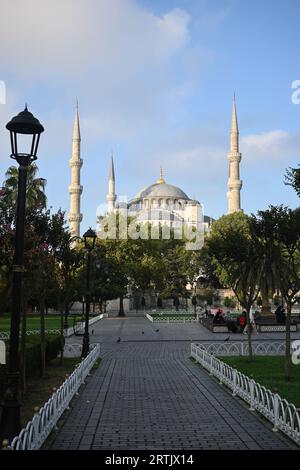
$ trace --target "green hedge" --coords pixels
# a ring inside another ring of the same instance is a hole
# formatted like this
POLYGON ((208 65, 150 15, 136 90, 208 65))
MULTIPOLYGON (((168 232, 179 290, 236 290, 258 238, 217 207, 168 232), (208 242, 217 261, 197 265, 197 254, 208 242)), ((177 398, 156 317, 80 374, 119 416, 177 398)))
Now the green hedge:
MULTIPOLYGON (((39 376, 41 372, 42 363, 41 358, 41 345, 39 336, 30 336, 26 338, 26 377, 30 377, 39 376)), ((46 366, 52 360, 56 358, 60 352, 61 348, 61 335, 46 335, 46 366)), ((5 372, 6 366, 0 366, 0 383, 3 383, 5 372)), ((8 342, 7 344, 7 361, 8 359, 8 342)))
MULTIPOLYGON (((31 377, 40 375, 41 371, 42 364, 41 357, 41 349, 40 338, 37 336, 31 336, 27 344, 26 351, 26 376, 31 377)), ((46 335, 46 366, 49 362, 57 357, 61 349, 61 337, 58 335, 46 335)))

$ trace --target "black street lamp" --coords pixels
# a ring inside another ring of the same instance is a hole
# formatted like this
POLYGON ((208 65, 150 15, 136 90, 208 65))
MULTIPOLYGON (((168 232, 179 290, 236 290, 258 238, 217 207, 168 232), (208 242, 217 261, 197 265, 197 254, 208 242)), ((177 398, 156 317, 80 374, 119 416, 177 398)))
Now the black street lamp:
POLYGON ((87 261, 86 284, 86 288, 85 311, 85 326, 83 340, 82 350, 81 357, 87 357, 89 350, 89 323, 90 301, 90 275, 91 257, 91 253, 95 246, 95 242, 97 237, 95 231, 90 228, 84 233, 83 237, 86 251, 87 251, 87 261))
POLYGON ((12 119, 5 127, 10 131, 11 147, 12 152, 10 156, 17 161, 19 165, 18 174, 18 191, 16 216, 15 246, 12 285, 12 305, 10 335, 8 368, 7 369, 7 380, 4 388, 0 426, 0 438, 10 440, 18 434, 21 428, 20 415, 20 395, 19 352, 19 341, 23 278, 24 267, 23 264, 25 212, 27 175, 28 169, 32 162, 37 159, 37 153, 40 135, 45 130, 38 120, 28 110, 26 105, 25 109, 12 119), (28 153, 22 153, 18 151, 18 134, 26 136, 28 147, 28 153))

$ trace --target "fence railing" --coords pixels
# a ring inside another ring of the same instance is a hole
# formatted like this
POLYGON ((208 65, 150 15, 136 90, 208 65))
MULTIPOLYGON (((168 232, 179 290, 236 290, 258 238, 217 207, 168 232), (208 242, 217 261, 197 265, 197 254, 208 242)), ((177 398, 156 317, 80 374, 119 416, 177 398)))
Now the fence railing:
MULTIPOLYGON (((100 320, 107 317, 109 315, 107 314, 101 314, 94 317, 92 317, 89 321, 89 325, 91 325, 100 320)), ((66 328, 68 329, 64 329, 64 336, 67 337, 74 335, 74 328, 73 326, 71 327, 66 328)), ((81 334, 84 330, 84 322, 77 322, 75 328, 76 332, 81 332, 81 334)), ((45 332, 47 334, 60 334, 61 330, 57 328, 53 328, 51 329, 46 329, 45 332)), ((8 331, 6 332, 0 332, 0 340, 8 340, 10 336, 10 332, 8 331)), ((34 330, 27 330, 26 333, 27 336, 36 335, 40 335, 40 331, 41 330, 38 329, 34 330)))
POLYGON ((178 314, 171 313, 173 314, 167 313, 158 313, 160 314, 154 313, 153 315, 147 313, 146 316, 151 322, 160 323, 186 323, 197 322, 197 319, 196 319, 194 314, 188 314, 186 312, 183 314, 180 313, 178 314), (190 315, 190 319, 188 316, 186 315, 190 315))
MULTIPOLYGON (((10 337, 10 333, 9 331, 7 332, 0 332, 0 339, 3 340, 8 340, 10 337)), ((26 332, 26 336, 39 335, 40 335, 40 330, 27 330, 26 332)), ((58 329, 46 329, 45 332, 47 334, 60 334, 60 330, 58 329)))
POLYGON ((40 448, 47 438, 63 413, 65 411, 74 395, 86 378, 100 354, 100 344, 95 344, 91 349, 88 355, 75 369, 72 373, 32 419, 11 442, 9 449, 14 450, 36 450, 40 448))
MULTIPOLYGON (((207 352, 216 356, 233 356, 237 355, 241 356, 249 354, 249 346, 247 341, 233 342, 229 342, 225 343, 220 341, 221 342, 204 342, 198 345, 201 348, 206 350, 207 352)), ((284 355, 285 353, 285 343, 281 341, 282 342, 274 342, 265 341, 261 342, 252 342, 252 350, 254 355, 265 355, 263 356, 284 355)))
POLYGON ((250 405, 250 411, 256 410, 273 423, 273 431, 280 430, 291 438, 295 442, 300 446, 300 410, 296 408, 294 404, 289 403, 286 399, 281 398, 278 394, 273 394, 271 391, 222 361, 198 345, 192 343, 191 348, 191 356, 198 362, 212 375, 219 379, 220 384, 225 384, 228 388, 232 390, 232 395, 240 397, 250 405))

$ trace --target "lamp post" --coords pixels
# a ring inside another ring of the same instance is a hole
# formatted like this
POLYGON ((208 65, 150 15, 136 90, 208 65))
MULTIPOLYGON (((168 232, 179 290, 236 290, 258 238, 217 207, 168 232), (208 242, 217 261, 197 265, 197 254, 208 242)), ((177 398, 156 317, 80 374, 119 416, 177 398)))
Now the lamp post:
POLYGON ((85 315, 85 326, 83 338, 82 350, 81 357, 87 357, 89 350, 89 323, 90 301, 90 275, 91 257, 91 253, 95 247, 96 235, 95 231, 90 228, 85 232, 83 236, 85 248, 87 252, 87 261, 86 284, 85 315))
POLYGON ((25 109, 16 116, 5 126, 10 132, 11 148, 12 152, 10 156, 12 159, 16 160, 19 165, 18 174, 18 191, 16 213, 16 221, 14 247, 14 255, 12 285, 12 304, 8 366, 7 371, 7 378, 3 393, 2 412, 0 426, 0 438, 10 440, 20 432, 21 425, 20 418, 20 400, 19 345, 20 320, 22 297, 23 278, 24 266, 23 267, 25 211, 27 175, 28 169, 32 162, 37 159, 37 153, 40 135, 45 130, 38 120, 28 110, 26 105, 25 109), (23 139, 28 141, 28 153, 20 153, 18 150, 18 134, 24 135, 23 139))

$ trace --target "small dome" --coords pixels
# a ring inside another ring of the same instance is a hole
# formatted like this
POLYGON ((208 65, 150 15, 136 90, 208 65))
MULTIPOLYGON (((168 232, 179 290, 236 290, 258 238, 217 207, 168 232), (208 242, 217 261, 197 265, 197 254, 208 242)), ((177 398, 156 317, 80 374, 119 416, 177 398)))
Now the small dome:
POLYGON ((155 197, 172 198, 190 200, 190 198, 179 188, 175 186, 165 183, 155 183, 143 189, 137 193, 134 199, 139 199, 155 197))

